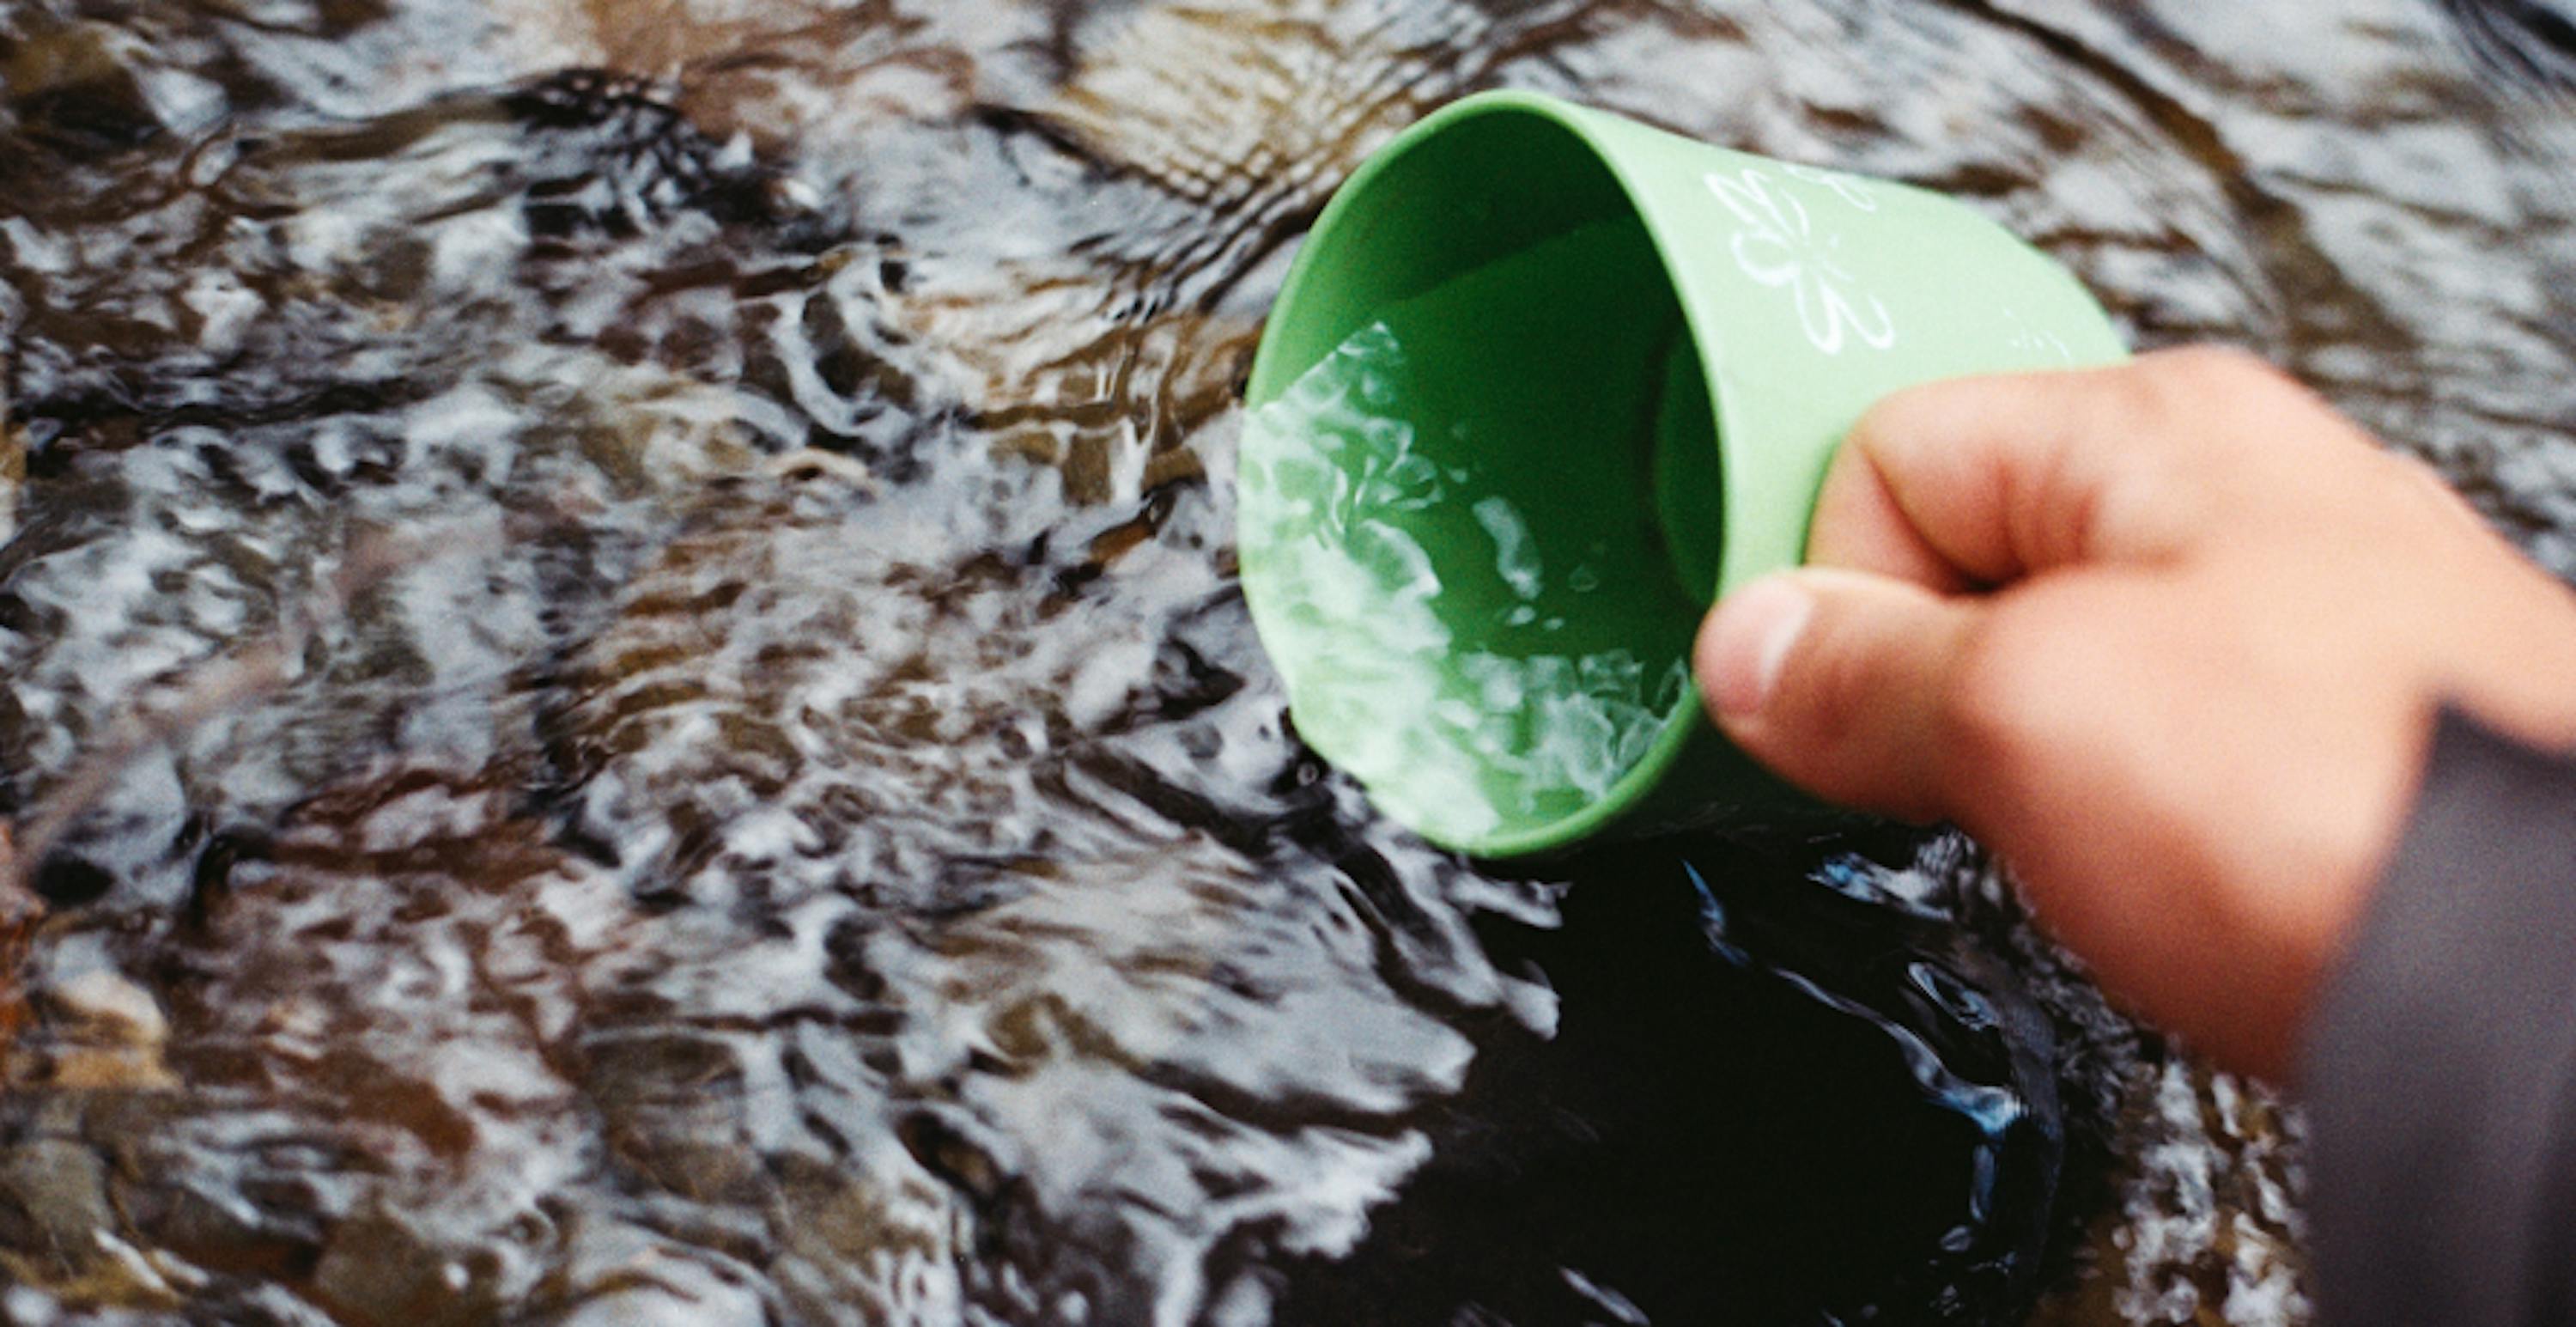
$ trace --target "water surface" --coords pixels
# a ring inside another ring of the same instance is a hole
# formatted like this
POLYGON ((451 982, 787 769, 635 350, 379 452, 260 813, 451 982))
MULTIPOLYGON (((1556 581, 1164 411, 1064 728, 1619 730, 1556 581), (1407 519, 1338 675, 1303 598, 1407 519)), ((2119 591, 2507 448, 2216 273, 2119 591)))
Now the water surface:
POLYGON ((1508 84, 1575 96, 1718 142, 1952 190, 2073 266, 2143 345, 2222 337, 2266 352, 2449 477, 2547 566, 2576 572, 2571 58, 2551 4, 2344 0, 2299 5, 1464 0, 730 3, 726 0, 15 0, 0 6, 0 416, 13 518, 0 555, 0 799, 14 844, 0 1131, 0 1318, 15 1323, 805 1323, 2302 1322, 2294 1123, 2274 1101, 2139 1036, 2034 937, 1971 845, 1904 836, 1647 844, 1531 873, 1478 870, 1395 830, 1297 741, 1233 578, 1240 380, 1288 256, 1329 190, 1394 129, 1467 90, 1508 84))

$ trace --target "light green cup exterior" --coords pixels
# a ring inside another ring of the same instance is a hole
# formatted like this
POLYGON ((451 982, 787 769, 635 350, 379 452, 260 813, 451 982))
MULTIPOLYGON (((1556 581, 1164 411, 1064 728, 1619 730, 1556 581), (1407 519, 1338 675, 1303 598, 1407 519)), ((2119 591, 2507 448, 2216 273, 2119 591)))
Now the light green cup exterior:
MULTIPOLYGON (((2113 364, 2128 352, 2097 302, 2059 265, 1963 205, 1920 189, 1731 152, 1546 96, 1506 90, 1465 98, 1418 123, 1366 163, 1331 201, 1304 245, 1271 316, 1247 391, 1250 407, 1266 406, 1337 346, 1406 297, 1602 219, 1633 214, 1652 243, 1706 382, 1714 418, 1719 544, 1696 557, 1714 563, 1706 600, 1801 562, 1816 496, 1833 450, 1870 405, 1899 388, 1956 375, 2113 364)), ((1480 857, 1505 858, 1562 850, 1603 833, 1810 817, 1826 810, 1787 790, 1732 748, 1694 704, 1667 724, 1648 753, 1597 801, 1566 817, 1443 845, 1480 857)), ((1705 532, 1686 513, 1709 509, 1705 474, 1685 492, 1670 477, 1696 465, 1659 465, 1657 502, 1682 563, 1705 532)), ((1264 563, 1247 548, 1241 574, 1256 629, 1267 642, 1296 627, 1271 601, 1264 563)), ((1408 345, 1421 358, 1492 355, 1474 341, 1522 334, 1496 327, 1460 330, 1461 345, 1408 345)), ((1301 737, 1331 760, 1337 735, 1308 729, 1299 715, 1301 737)))

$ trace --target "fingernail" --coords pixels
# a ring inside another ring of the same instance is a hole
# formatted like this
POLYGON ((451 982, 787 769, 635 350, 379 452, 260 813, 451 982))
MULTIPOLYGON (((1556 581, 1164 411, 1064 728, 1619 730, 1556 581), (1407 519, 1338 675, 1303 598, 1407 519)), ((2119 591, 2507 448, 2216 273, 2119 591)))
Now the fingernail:
POLYGON ((1712 622, 1708 685, 1718 710, 1726 718, 1746 718, 1760 713, 1768 703, 1791 651, 1814 614, 1815 601, 1810 592, 1784 577, 1758 582, 1728 597, 1719 607, 1712 622))

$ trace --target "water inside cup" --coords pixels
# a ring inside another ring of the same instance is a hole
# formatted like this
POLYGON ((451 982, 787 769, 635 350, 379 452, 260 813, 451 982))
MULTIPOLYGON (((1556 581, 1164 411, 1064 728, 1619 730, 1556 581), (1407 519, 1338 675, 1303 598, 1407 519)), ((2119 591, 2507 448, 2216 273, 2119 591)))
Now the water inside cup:
POLYGON ((1606 222, 1472 271, 1383 311, 1249 419, 1242 444, 1240 537, 1247 578, 1258 581, 1265 643, 1286 681, 1300 735, 1365 786, 1386 813, 1440 842, 1472 844, 1550 824, 1605 799, 1693 705, 1688 648, 1714 585, 1715 444, 1705 389, 1651 247, 1634 223, 1606 222), (1705 504, 1657 497, 1676 478, 1709 485, 1705 504), (1663 526, 1675 518, 1695 523, 1686 550, 1667 542, 1663 526))

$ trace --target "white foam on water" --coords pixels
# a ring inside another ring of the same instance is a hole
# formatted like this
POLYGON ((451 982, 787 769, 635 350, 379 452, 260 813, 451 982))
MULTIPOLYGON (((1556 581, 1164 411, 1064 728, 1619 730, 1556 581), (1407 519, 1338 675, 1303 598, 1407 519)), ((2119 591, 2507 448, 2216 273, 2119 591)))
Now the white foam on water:
POLYGON ((1508 500, 1497 495, 1478 500, 1472 508, 1474 515, 1496 543, 1498 552, 1497 571, 1521 599, 1534 599, 1542 587, 1541 567, 1537 551, 1524 520, 1508 500))
MULTIPOLYGON (((1241 448, 1241 544, 1248 564, 1258 565, 1266 613, 1277 626, 1264 640, 1286 683, 1302 736, 1369 789, 1385 812, 1431 837, 1463 842, 1559 817, 1603 797, 1646 755, 1671 714, 1688 700, 1687 664, 1677 658, 1659 670, 1630 650, 1525 655, 1461 636, 1455 619, 1443 612, 1444 573, 1406 518, 1444 504, 1461 504, 1487 536, 1492 573, 1519 603, 1497 616, 1512 628, 1536 623, 1547 570, 1527 518, 1507 496, 1483 489, 1474 466, 1445 468, 1415 450, 1420 425, 1399 417, 1411 369, 1395 334, 1382 323, 1358 332, 1248 421, 1241 448)), ((1585 564, 1567 582, 1579 589, 1599 584, 1599 573, 1585 564)))

